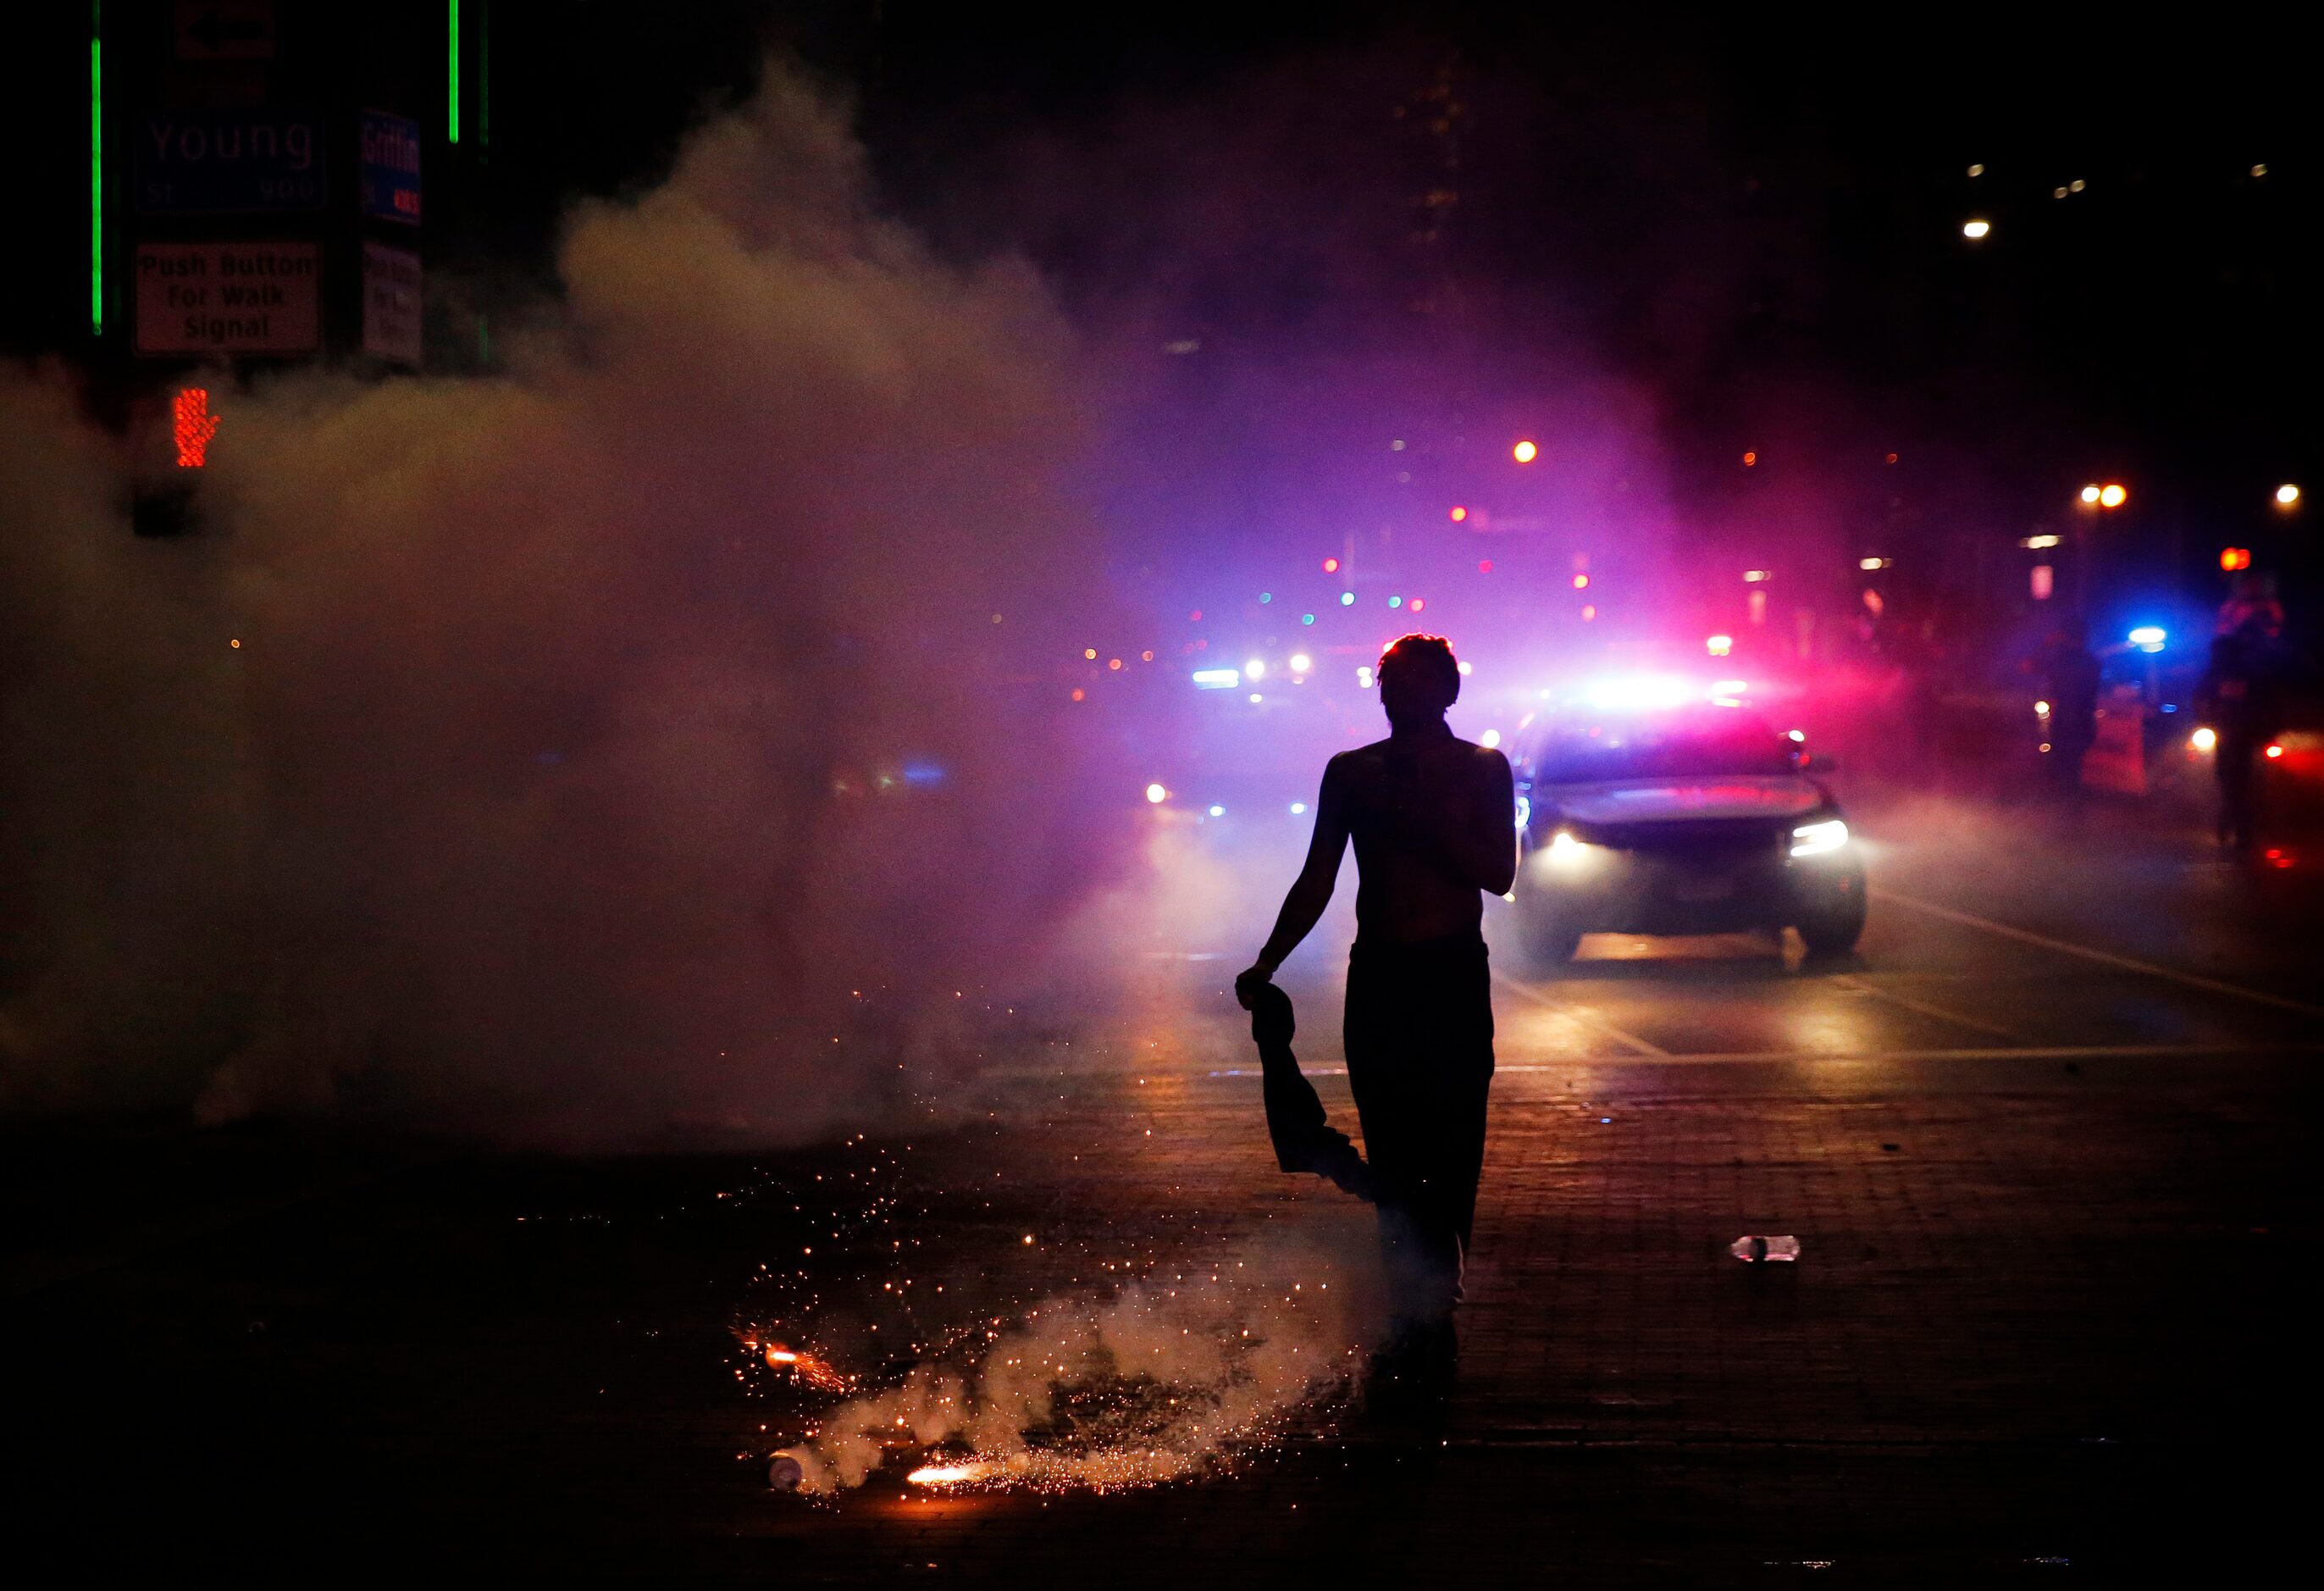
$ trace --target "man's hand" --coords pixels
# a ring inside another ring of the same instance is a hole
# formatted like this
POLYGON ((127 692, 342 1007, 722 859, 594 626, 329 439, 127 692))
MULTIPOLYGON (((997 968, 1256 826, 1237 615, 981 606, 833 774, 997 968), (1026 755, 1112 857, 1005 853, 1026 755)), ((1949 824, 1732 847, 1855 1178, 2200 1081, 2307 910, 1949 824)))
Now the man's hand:
POLYGON ((1236 976, 1234 986, 1239 1004, 1247 1011, 1253 1009, 1257 990, 1271 983, 1273 969, 1262 960, 1255 963, 1236 976))

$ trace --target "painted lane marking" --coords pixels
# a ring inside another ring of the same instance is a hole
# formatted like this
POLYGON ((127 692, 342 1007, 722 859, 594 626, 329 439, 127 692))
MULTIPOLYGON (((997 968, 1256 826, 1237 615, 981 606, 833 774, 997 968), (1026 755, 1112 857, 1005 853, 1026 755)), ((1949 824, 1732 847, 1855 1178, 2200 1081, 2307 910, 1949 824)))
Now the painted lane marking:
POLYGON ((1831 986, 1850 990, 1893 1004, 1915 1013, 2007 1040, 2020 1040, 2024 1035, 2007 1028, 1990 1023, 1932 1004, 1918 1001, 1873 985, 1851 975, 1829 975, 1824 981, 1831 986))
POLYGON ((2023 942, 2198 989, 2313 1016, 2324 1017, 2324 1008, 2125 956, 2052 938, 1884 888, 1867 890, 1871 898, 1899 905, 2023 942))
POLYGON ((1593 1026, 1637 1055, 1661 1058, 1669 1055, 1668 1051, 1612 1023, 1588 1008, 1568 1005, 1553 1000, 1524 983, 1496 970, 1491 976, 1497 985, 1555 1013, 1571 1018, 1585 1025, 1593 1026))
MULTIPOLYGON (((2157 1045, 2017 1046, 1866 1051, 1763 1051, 1665 1053, 1653 1059, 1670 1065, 1733 1066, 1751 1064, 1955 1062, 2008 1060, 2117 1060, 2204 1059, 2230 1059, 2324 1054, 2324 1042, 2297 1042, 2270 1045, 2164 1044, 2157 1045)), ((1600 1056, 1538 1061, 1498 1061, 1496 1075, 1569 1072, 1580 1068, 1639 1064, 1629 1059, 1600 1056)), ((1213 1078, 1260 1078, 1263 1070, 1252 1067, 1206 1069, 1202 1075, 1213 1078)), ((1304 1076, 1326 1078, 1345 1076, 1345 1067, 1302 1067, 1304 1076)))

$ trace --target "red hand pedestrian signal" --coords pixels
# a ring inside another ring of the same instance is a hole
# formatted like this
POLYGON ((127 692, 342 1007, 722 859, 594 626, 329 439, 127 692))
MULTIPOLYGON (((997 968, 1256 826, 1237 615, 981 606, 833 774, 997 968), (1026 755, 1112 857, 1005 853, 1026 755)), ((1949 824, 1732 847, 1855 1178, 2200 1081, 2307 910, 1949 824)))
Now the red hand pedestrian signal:
POLYGON ((217 430, 221 417, 209 412, 208 389, 191 388, 180 391, 173 400, 174 439, 180 468, 200 468, 206 466, 207 448, 217 430))

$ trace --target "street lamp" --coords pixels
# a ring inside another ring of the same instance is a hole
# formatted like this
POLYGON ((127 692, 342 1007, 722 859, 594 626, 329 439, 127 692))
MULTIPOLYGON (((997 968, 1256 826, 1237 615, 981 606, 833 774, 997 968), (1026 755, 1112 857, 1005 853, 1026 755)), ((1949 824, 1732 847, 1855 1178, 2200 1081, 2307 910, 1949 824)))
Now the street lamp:
POLYGON ((2280 508, 2289 509, 2298 504, 2301 495, 2301 488, 2297 485, 2286 483, 2275 489, 2274 500, 2280 508))
POLYGON ((1989 235, 1991 228, 1989 222, 1982 218, 1972 218, 1964 223, 1961 229, 1963 236, 1972 241, 1984 239, 1989 235))
POLYGON ((2089 521, 2120 507, 2127 501, 2127 488, 2116 482, 2086 484, 2079 492, 2080 502, 2086 512, 2083 523, 2076 527, 2075 542, 2077 572, 2076 611, 2088 614, 2094 569, 2089 521))

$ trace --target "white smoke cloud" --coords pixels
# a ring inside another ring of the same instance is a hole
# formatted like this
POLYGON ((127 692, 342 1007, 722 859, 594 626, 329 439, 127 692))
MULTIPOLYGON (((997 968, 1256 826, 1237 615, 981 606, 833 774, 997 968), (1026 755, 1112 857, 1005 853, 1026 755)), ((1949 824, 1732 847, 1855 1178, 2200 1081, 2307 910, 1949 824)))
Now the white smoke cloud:
POLYGON ((934 1456, 926 1481, 1114 1488, 1156 1484, 1201 1475, 1275 1434, 1300 1410, 1354 1384, 1381 1320, 1377 1266, 1337 1258, 1315 1243, 1284 1240, 1207 1266, 1187 1263, 1102 1298, 1049 1299, 989 1338, 981 1353, 919 1364, 895 1388, 849 1401, 820 1418, 810 1438, 785 1451, 800 1468, 798 1489, 816 1494, 857 1486, 893 1455, 934 1456))
POLYGON ((133 541, 122 512, 132 454, 78 419, 60 383, 21 371, 0 377, 0 458, 8 504, 0 733, 12 772, 0 837, 9 925, 0 967, 0 1104, 198 1099, 205 1117, 336 1106, 558 1142, 636 1141, 682 1122, 797 1137, 874 1102, 973 994, 1021 971, 1073 902, 1110 870, 1120 778, 1074 729, 1061 672, 1105 596, 1098 534, 1072 502, 1081 404, 1069 333, 1020 264, 946 265, 878 211, 861 153, 834 106, 777 70, 752 104, 696 134, 667 181, 632 202, 590 202, 571 216, 560 255, 561 300, 534 314, 497 377, 363 380, 317 369, 227 391, 198 510, 206 533, 176 544, 133 541))

